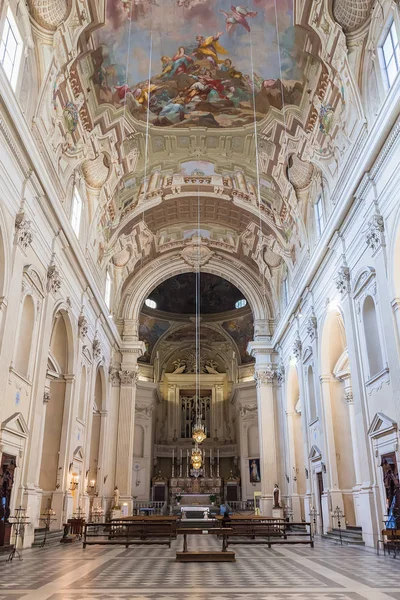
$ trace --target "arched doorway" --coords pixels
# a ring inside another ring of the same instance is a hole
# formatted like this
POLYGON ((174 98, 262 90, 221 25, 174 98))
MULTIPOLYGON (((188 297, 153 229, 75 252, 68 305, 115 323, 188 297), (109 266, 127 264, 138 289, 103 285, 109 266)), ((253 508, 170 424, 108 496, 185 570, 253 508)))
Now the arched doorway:
POLYGON ((64 506, 63 499, 64 493, 70 488, 72 495, 77 495, 77 474, 69 472, 66 453, 67 441, 67 426, 71 405, 74 378, 71 374, 72 366, 72 344, 69 317, 64 311, 60 311, 56 316, 54 321, 50 344, 47 373, 47 401, 46 405, 39 479, 39 485, 42 491, 41 512, 51 505, 56 512, 58 525, 62 523, 64 506))
POLYGON ((287 425, 289 450, 288 453, 288 470, 287 475, 289 479, 288 486, 288 494, 292 499, 292 506, 294 522, 299 522, 303 519, 307 520, 308 515, 305 515, 305 509, 304 500, 306 492, 306 481, 304 459, 305 454, 303 430, 302 425, 302 403, 300 393, 298 374, 296 366, 292 365, 289 369, 287 383, 287 425))
MULTIPOLYGON (((321 365, 322 397, 326 446, 326 465, 328 473, 328 485, 332 501, 332 509, 338 506, 344 511, 346 522, 350 525, 356 525, 354 497, 354 488, 357 484, 353 445, 357 442, 351 438, 356 432, 352 431, 353 407, 353 401, 350 370, 348 360, 346 335, 343 318, 339 311, 336 309, 329 312, 326 317, 321 338, 321 365)), ((331 524, 336 527, 336 522, 331 524)))
POLYGON ((93 508, 101 505, 101 499, 97 500, 102 492, 101 475, 101 457, 104 433, 103 430, 103 417, 105 409, 105 390, 103 380, 104 374, 101 367, 97 367, 93 400, 89 409, 91 412, 91 424, 89 420, 90 431, 89 458, 87 477, 87 488, 89 496, 89 515, 92 515, 93 508))

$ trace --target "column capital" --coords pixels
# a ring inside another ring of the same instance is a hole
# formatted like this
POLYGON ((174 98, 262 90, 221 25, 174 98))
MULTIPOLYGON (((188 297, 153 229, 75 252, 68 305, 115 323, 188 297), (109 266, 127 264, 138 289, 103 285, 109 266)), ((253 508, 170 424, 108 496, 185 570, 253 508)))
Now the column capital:
POLYGON ((119 371, 119 376, 121 384, 121 386, 135 386, 137 383, 139 379, 139 375, 138 370, 125 370, 125 369, 119 371))
POLYGON ((257 383, 258 387, 266 385, 272 385, 276 376, 276 372, 273 364, 270 363, 259 367, 255 369, 254 377, 257 383))

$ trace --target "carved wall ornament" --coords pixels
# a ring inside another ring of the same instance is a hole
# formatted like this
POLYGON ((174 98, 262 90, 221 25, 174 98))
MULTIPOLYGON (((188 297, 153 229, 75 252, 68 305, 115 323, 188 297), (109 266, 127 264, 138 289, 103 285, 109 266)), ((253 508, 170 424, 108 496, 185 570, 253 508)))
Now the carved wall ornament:
POLYGON ((309 337, 312 342, 316 337, 317 331, 317 319, 313 314, 308 320, 306 326, 306 330, 309 337))
POLYGON ((258 408, 256 404, 243 404, 239 407, 238 411, 240 415, 240 416, 244 417, 251 414, 255 415, 257 413, 258 409, 258 408))
POLYGON ((61 286, 61 279, 60 274, 58 270, 55 265, 50 265, 47 272, 47 291, 54 294, 58 292, 61 286))
POLYGON ((138 371, 136 370, 123 370, 119 371, 119 376, 121 383, 121 385, 136 385, 138 381, 139 377, 138 371))
POLYGON ((109 369, 109 378, 111 383, 113 387, 118 386, 119 386, 120 382, 119 369, 115 368, 117 367, 110 366, 109 369))
POLYGON ((96 360, 100 359, 102 355, 101 343, 99 339, 97 338, 95 338, 93 342, 93 355, 96 360))
POLYGON ((302 345, 301 341, 299 337, 298 336, 294 342, 292 352, 296 359, 300 359, 302 350, 302 345))
POLYGON ((354 402, 353 392, 350 390, 349 390, 345 392, 345 399, 348 404, 353 404, 354 402))
POLYGON ((336 278, 335 279, 335 284, 337 289, 342 296, 350 291, 350 270, 347 266, 342 266, 339 270, 336 278))
POLYGON ((78 321, 79 335, 82 339, 86 337, 88 332, 88 322, 85 316, 84 315, 80 315, 78 321))
POLYGON ((183 259, 188 265, 193 267, 198 268, 207 264, 214 254, 205 244, 203 238, 200 236, 193 236, 190 241, 188 245, 181 251, 180 255, 183 259))
POLYGON ((366 232, 366 242, 369 247, 374 251, 378 249, 384 242, 384 220, 382 216, 378 215, 374 215, 371 221, 369 221, 368 226, 366 232))
POLYGON ((283 363, 279 363, 279 364, 276 369, 276 377, 278 385, 280 385, 280 386, 284 383, 285 377, 285 368, 283 363))
POLYGON ((155 405, 151 404, 152 405, 146 404, 140 404, 136 403, 135 408, 135 413, 139 415, 145 416, 147 418, 151 418, 152 414, 153 413, 155 409, 155 405))
POLYGON ((47 405, 50 400, 51 396, 50 394, 50 391, 45 391, 43 395, 43 403, 47 405))
POLYGON ((25 250, 32 244, 33 238, 33 234, 31 228, 31 222, 25 218, 24 212, 21 212, 16 215, 15 226, 15 241, 21 248, 25 250))

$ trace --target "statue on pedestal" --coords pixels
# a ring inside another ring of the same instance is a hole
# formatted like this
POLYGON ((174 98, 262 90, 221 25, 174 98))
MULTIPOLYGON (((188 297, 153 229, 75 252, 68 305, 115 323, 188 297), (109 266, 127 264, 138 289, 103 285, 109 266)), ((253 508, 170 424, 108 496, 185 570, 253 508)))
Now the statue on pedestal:
POLYGON ((120 493, 118 487, 119 486, 115 486, 113 496, 113 509, 120 509, 120 493))
POLYGON ((276 482, 273 492, 273 499, 274 501, 273 508, 281 508, 280 501, 280 490, 278 485, 276 482))

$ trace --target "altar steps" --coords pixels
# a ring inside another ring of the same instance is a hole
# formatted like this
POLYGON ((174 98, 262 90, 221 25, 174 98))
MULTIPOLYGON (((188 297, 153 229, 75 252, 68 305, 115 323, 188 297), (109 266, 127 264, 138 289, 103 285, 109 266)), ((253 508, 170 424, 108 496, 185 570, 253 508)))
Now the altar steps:
MULTIPOLYGON (((47 547, 59 545, 64 533, 63 530, 55 530, 47 532, 46 542, 45 546, 47 547)), ((41 547, 43 543, 45 535, 45 528, 36 528, 34 532, 34 539, 32 547, 41 547)))
POLYGON ((363 546, 366 544, 363 540, 361 527, 354 527, 348 526, 347 528, 339 530, 338 528, 334 528, 326 534, 323 534, 321 537, 326 540, 340 544, 342 542, 343 545, 354 545, 363 546))

